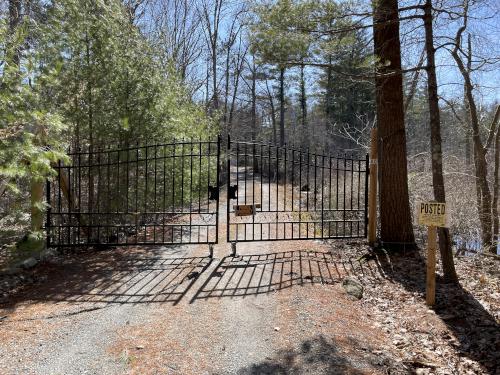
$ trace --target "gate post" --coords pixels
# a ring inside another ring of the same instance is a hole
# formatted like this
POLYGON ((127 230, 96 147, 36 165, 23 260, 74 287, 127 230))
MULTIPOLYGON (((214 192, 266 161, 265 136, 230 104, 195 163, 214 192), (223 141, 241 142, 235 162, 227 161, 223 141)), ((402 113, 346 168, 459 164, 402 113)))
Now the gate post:
POLYGON ((370 186, 368 200, 369 204, 368 221, 368 242, 370 246, 374 246, 376 242, 376 238, 377 206, 377 190, 378 168, 377 160, 378 156, 377 133, 377 128, 373 128, 371 132, 370 162, 369 175, 369 180, 370 186))
POLYGON ((230 222, 230 212, 231 196, 230 192, 231 170, 231 161, 230 157, 231 151, 231 141, 230 134, 228 134, 227 139, 226 160, 227 158, 227 175, 226 180, 227 178, 226 201, 226 242, 230 243, 230 231, 231 227, 230 222))
POLYGON ((30 207, 31 213, 31 230, 34 232, 39 232, 43 227, 43 210, 40 208, 43 200, 43 195, 44 181, 39 177, 35 177, 31 177, 30 185, 31 203, 30 207))
MULTIPOLYGON (((217 191, 216 210, 216 228, 215 243, 218 243, 219 231, 219 225, 220 203, 220 190, 221 185, 220 180, 220 173, 221 165, 220 167, 221 145, 221 138, 219 134, 217 137, 217 157, 216 164, 217 162, 216 171, 216 187, 217 191)), ((213 244, 210 250, 211 257, 213 257, 213 244)))

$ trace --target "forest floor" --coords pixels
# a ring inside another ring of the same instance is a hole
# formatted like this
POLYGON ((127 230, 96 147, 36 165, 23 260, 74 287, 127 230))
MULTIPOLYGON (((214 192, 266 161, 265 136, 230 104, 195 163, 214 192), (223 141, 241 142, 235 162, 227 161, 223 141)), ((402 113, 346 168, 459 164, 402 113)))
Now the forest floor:
MULTIPOLYGON (((213 259, 208 258, 208 245, 135 247, 67 252, 46 259, 33 268, 12 276, 25 280, 0 301, 0 366, 4 374, 323 374, 500 374, 500 263, 498 259, 480 256, 455 258, 462 286, 445 285, 438 278, 437 303, 433 310, 425 305, 425 258, 421 252, 388 256, 382 252, 360 259, 369 250, 365 243, 350 241, 284 241, 238 243, 238 256, 231 256, 229 245, 223 242, 215 246, 213 259), (363 297, 358 299, 345 292, 345 281, 363 286, 363 297)), ((219 231, 225 233, 227 224, 222 214, 219 231)), ((221 213, 227 210, 222 201, 221 213)))

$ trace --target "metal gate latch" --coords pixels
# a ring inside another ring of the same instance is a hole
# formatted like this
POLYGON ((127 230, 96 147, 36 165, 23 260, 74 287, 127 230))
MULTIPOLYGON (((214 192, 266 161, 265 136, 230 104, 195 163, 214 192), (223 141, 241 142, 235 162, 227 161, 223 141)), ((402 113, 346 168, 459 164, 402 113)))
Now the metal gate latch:
POLYGON ((233 186, 229 186, 229 199, 237 199, 237 195, 238 187, 237 185, 231 185, 233 186))
POLYGON ((209 200, 218 200, 219 198, 219 189, 218 187, 208 186, 209 196, 209 200))

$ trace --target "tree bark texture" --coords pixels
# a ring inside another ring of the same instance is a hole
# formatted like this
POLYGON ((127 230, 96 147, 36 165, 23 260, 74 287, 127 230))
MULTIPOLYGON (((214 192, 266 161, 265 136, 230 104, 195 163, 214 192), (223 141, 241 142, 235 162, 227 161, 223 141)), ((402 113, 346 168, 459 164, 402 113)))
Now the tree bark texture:
POLYGON ((406 140, 403 105, 403 96, 398 14, 398 5, 397 0, 380 0, 374 4, 374 43, 375 55, 380 59, 375 82, 376 89, 377 119, 379 142, 379 174, 380 192, 381 240, 386 246, 398 249, 405 248, 415 248, 415 243, 410 211, 407 172, 406 140))

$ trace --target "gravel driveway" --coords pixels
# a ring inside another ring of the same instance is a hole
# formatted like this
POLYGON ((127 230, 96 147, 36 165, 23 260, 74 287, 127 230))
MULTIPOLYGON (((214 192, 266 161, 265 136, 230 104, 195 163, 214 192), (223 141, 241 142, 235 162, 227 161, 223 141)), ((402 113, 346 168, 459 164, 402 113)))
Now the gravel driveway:
MULTIPOLYGON (((338 282, 347 275, 355 273, 350 262, 333 258, 328 245, 317 241, 291 241, 287 242, 258 242, 238 245, 238 257, 231 257, 228 243, 217 244, 213 259, 208 258, 208 245, 144 248, 126 248, 66 255, 41 266, 35 271, 37 278, 46 281, 26 288, 7 303, 0 306, 0 367, 3 374, 301 374, 362 374, 383 373, 394 361, 385 343, 390 341, 384 332, 372 325, 363 310, 360 302, 347 296, 338 282)), ((221 215, 221 233, 225 231, 224 215, 221 215)))

